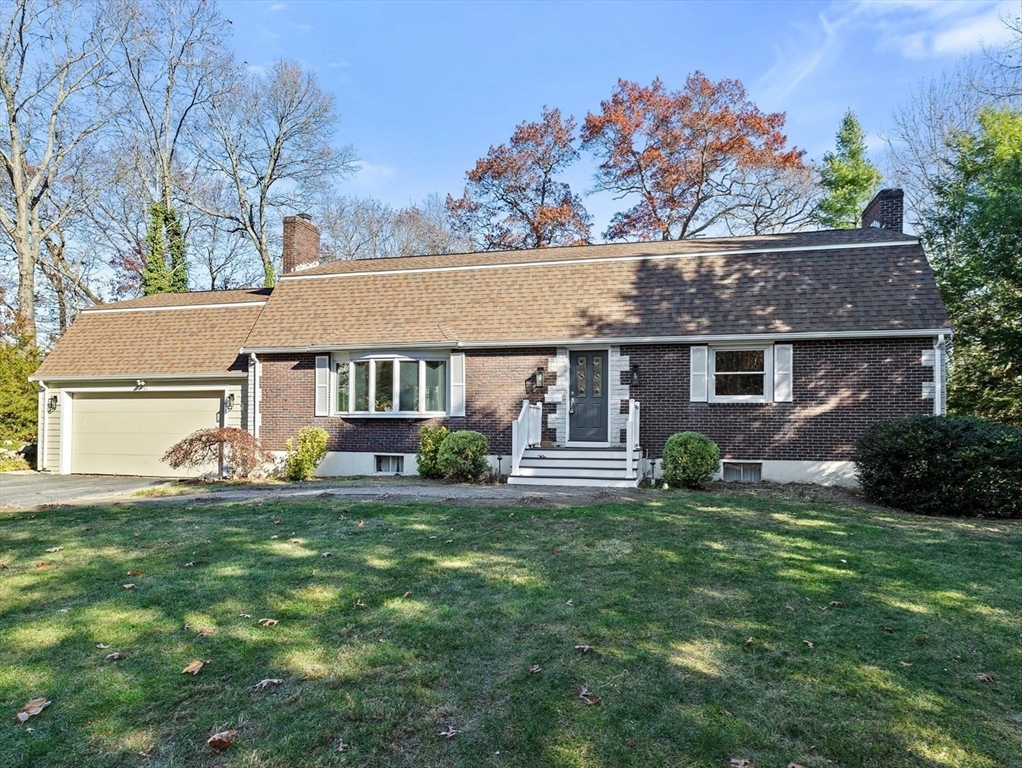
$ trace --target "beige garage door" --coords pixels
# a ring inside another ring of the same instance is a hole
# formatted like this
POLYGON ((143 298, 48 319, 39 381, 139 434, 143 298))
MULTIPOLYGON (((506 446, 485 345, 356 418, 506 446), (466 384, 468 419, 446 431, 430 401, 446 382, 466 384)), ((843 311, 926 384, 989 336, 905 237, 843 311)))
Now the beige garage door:
POLYGON ((77 393, 73 395, 72 416, 72 452, 71 469, 72 473, 156 476, 196 476, 214 468, 174 471, 160 460, 169 447, 196 430, 220 426, 221 395, 207 392, 193 393, 132 393, 77 393))

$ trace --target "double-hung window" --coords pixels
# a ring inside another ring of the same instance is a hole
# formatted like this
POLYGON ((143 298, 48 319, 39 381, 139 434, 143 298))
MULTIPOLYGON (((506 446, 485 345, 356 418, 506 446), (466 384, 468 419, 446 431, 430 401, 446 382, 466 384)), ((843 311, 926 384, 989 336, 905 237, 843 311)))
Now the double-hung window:
POLYGON ((409 415, 442 415, 448 412, 448 371, 449 363, 447 359, 414 359, 392 356, 377 356, 337 362, 335 370, 336 412, 350 414, 409 415))
POLYGON ((690 401, 763 403, 792 401, 792 345, 788 344, 693 346, 689 348, 691 368, 690 385, 690 401))

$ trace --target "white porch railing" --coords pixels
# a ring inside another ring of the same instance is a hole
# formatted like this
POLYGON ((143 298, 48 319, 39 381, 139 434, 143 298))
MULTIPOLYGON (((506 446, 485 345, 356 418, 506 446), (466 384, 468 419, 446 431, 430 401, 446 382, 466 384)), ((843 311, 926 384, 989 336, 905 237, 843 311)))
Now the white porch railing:
POLYGON ((522 409, 518 417, 512 424, 512 474, 518 474, 522 457, 526 448, 541 444, 542 436, 542 403, 533 404, 528 400, 523 400, 522 409))
POLYGON ((634 459, 635 453, 639 448, 640 444, 640 403, 633 399, 629 399, 629 405, 628 420, 626 426, 626 455, 627 479, 634 479, 636 475, 634 459))

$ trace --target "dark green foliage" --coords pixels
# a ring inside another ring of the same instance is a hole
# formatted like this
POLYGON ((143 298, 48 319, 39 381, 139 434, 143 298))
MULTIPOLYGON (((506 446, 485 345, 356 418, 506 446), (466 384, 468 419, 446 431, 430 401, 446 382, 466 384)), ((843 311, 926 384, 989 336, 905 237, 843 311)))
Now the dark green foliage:
POLYGON ((701 488, 718 469, 720 458, 718 446, 711 440, 702 434, 693 431, 673 434, 666 442, 663 454, 664 481, 670 487, 701 488))
POLYGON ((297 440, 297 448, 291 439, 286 440, 286 453, 284 469, 286 479, 294 481, 303 481, 309 479, 326 456, 327 450, 328 433, 321 428, 307 427, 300 430, 297 440))
POLYGON ((980 115, 977 133, 960 136, 955 143, 952 169, 935 190, 935 206, 923 214, 922 233, 955 333, 949 371, 948 408, 952 413, 973 414, 1022 427, 1022 267, 1020 235, 1022 231, 1022 112, 1010 110, 987 110, 980 115))
POLYGON ((10 441, 13 448, 19 448, 23 441, 33 441, 37 428, 37 384, 28 381, 28 377, 37 369, 40 363, 40 355, 38 349, 27 334, 14 330, 7 334, 0 334, 0 443, 10 441))
POLYGON ((486 459, 489 449, 488 441, 480 432, 464 430, 454 432, 447 436, 441 445, 438 454, 438 466, 446 480, 454 482, 472 482, 480 480, 489 468, 489 464, 486 459))
POLYGON ((442 477, 443 473, 439 466, 438 457, 441 446, 449 434, 449 430, 442 426, 425 426, 420 432, 420 438, 418 450, 416 455, 418 475, 422 477, 432 479, 438 479, 442 477))
POLYGON ((185 243, 178 212, 160 203, 153 203, 150 207, 150 221, 146 239, 147 251, 142 279, 142 291, 144 295, 150 295, 173 292, 187 292, 188 288, 187 268, 185 258, 185 243))
POLYGON ((935 515, 1008 517, 1022 515, 1022 429, 973 417, 913 416, 879 423, 869 429, 857 442, 854 455, 860 484, 867 498, 878 503, 917 513, 935 515))
POLYGON ((821 184, 826 192, 819 204, 818 220, 825 227, 837 229, 857 228, 863 210, 878 189, 882 178, 879 171, 867 158, 864 132, 854 113, 850 110, 845 114, 836 138, 836 153, 825 153, 821 170, 821 184))

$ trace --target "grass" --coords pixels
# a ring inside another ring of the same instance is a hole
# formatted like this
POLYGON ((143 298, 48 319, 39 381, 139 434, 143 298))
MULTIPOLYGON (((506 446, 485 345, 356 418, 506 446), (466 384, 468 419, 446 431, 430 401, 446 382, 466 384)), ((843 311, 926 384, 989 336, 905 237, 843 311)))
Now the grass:
POLYGON ((928 519, 763 495, 670 493, 639 503, 563 509, 348 505, 327 497, 301 502, 157 502, 0 515, 0 712, 0 766, 726 766, 731 758, 750 758, 759 766, 1009 766, 1022 755, 1022 527, 1017 523, 928 519), (12 716, 36 695, 53 703, 22 727, 12 716), (212 732, 237 728, 235 744, 218 755, 205 744, 212 732), (180 673, 195 658, 209 662, 196 677, 180 673), (578 696, 582 685, 601 701, 591 706, 578 696), (266 677, 284 680, 261 691, 252 686, 266 677), (450 740, 439 735, 449 725, 460 731, 450 740))

